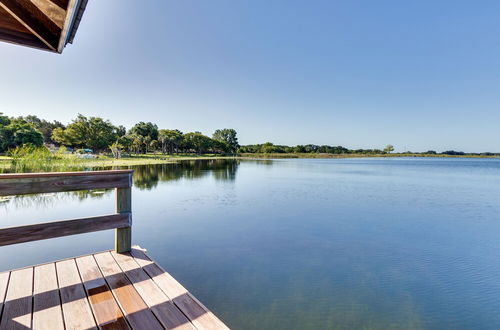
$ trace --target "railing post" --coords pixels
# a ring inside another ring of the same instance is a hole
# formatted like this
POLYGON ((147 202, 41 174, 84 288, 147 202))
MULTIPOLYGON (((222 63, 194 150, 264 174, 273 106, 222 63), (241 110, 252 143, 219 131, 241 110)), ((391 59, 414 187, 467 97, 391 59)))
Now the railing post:
MULTIPOLYGON (((115 229, 115 251, 118 253, 130 252, 131 248, 131 222, 130 226, 122 228, 115 229)), ((131 187, 126 188, 116 188, 116 213, 130 213, 129 219, 131 220, 131 187)))

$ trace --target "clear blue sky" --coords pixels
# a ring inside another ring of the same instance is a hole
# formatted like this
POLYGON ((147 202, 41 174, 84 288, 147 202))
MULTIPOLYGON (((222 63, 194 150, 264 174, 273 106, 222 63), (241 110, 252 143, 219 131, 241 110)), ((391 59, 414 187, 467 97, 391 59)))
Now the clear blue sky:
POLYGON ((308 143, 338 145, 354 148, 382 147, 390 142, 399 150, 423 151, 427 150, 500 151, 500 1, 421 0, 417 1, 383 0, 221 0, 202 1, 180 0, 132 1, 90 0, 74 43, 60 55, 0 43, 0 111, 12 116, 34 114, 47 119, 67 122, 78 113, 101 116, 128 127, 139 121, 154 121, 161 128, 178 128, 185 132, 197 130, 209 135, 217 128, 236 128, 242 144, 270 142, 293 145, 308 143))

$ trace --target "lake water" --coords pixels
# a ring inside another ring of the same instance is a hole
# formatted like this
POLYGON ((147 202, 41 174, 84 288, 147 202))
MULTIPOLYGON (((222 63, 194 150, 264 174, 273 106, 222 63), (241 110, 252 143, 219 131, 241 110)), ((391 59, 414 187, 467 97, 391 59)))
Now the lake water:
MULTIPOLYGON (((200 161, 166 165, 135 167, 133 193, 133 242, 147 248, 150 255, 231 327, 237 329, 500 329, 500 159, 447 159, 391 158, 387 159, 291 160, 255 161, 200 161)), ((109 191, 94 193, 66 193, 15 198, 0 204, 0 227, 45 221, 111 213, 114 209, 114 193, 109 191)), ((113 248, 113 231, 107 231, 0 248, 0 270, 8 269, 113 248)))

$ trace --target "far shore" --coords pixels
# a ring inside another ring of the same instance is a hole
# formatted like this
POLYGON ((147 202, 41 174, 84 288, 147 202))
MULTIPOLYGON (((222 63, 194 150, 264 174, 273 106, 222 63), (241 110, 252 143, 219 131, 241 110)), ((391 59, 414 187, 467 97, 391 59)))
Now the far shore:
MULTIPOLYGON (((261 153, 246 153, 233 156, 224 156, 212 154, 202 155, 185 155, 149 154, 127 155, 118 159, 104 155, 100 155, 95 158, 87 159, 73 159, 77 162, 72 164, 80 167, 103 168, 127 166, 149 165, 174 163, 180 161, 205 160, 228 159, 324 159, 368 158, 409 157, 449 158, 500 158, 498 155, 456 155, 434 154, 406 153, 374 154, 336 154, 314 153, 271 153, 267 154, 261 153)), ((0 169, 6 170, 11 166, 12 158, 7 156, 0 156, 0 169)), ((57 166, 59 161, 55 160, 53 165, 57 166)))

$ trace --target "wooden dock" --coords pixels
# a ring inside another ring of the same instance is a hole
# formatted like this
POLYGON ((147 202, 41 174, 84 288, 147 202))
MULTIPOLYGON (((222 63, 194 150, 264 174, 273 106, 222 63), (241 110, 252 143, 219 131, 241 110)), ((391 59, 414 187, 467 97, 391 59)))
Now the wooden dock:
POLYGON ((66 191, 101 188, 117 188, 116 214, 87 218, 60 221, 0 229, 0 246, 108 229, 116 228, 115 249, 0 273, 0 330, 9 329, 148 329, 229 329, 223 323, 176 280, 154 261, 140 247, 131 247, 131 171, 111 171, 106 172, 91 172, 11 175, 0 175, 0 196, 43 192, 66 191))
POLYGON ((143 250, 136 247, 129 252, 121 254, 114 251, 108 251, 0 273, 0 329, 96 329, 100 328, 111 329, 228 329, 222 322, 169 274, 147 256, 143 250))

